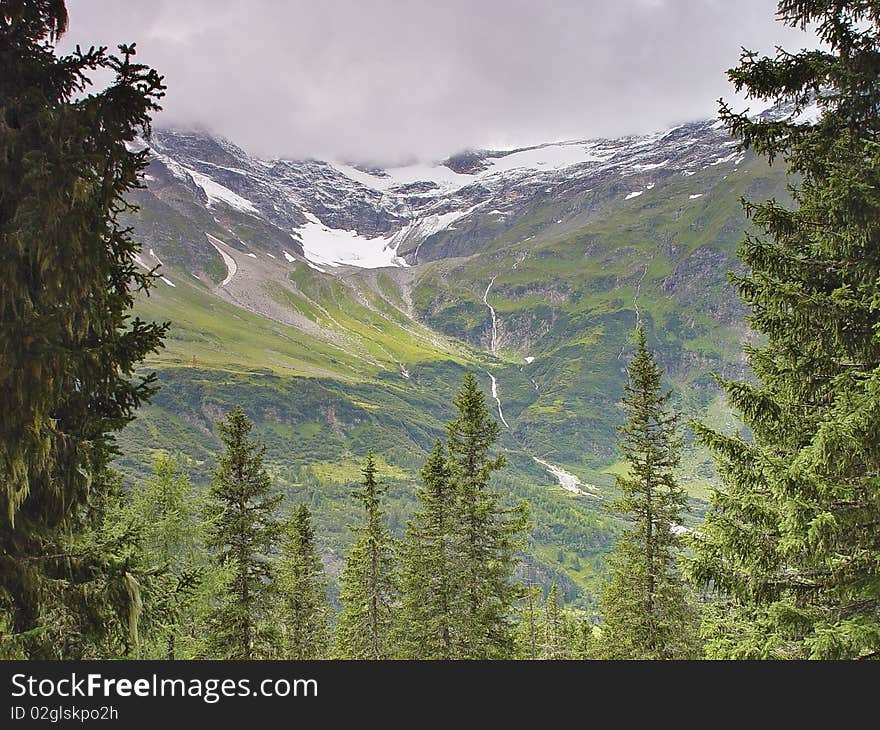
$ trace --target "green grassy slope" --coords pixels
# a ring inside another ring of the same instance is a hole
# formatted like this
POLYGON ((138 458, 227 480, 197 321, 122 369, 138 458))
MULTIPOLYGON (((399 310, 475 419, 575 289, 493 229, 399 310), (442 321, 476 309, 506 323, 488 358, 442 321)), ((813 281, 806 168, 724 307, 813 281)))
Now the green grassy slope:
MULTIPOLYGON (((785 181, 780 172, 749 158, 736 170, 711 166, 689 177, 672 177, 631 201, 606 194, 600 215, 592 211, 583 225, 577 216, 549 229, 545 236, 531 234, 523 240, 501 240, 488 250, 469 257, 436 262, 427 267, 416 286, 415 300, 422 317, 439 331, 485 346, 492 317, 482 300, 488 283, 495 277, 488 299, 499 317, 499 363, 494 369, 505 401, 505 415, 519 441, 530 450, 568 468, 589 481, 610 485, 618 468, 615 446, 615 427, 621 419, 620 399, 636 321, 642 324, 675 393, 675 405, 688 416, 704 417, 721 408, 712 373, 736 377, 745 375, 741 344, 746 332, 742 319, 744 312, 726 274, 737 266, 735 251, 746 224, 738 202, 740 197, 786 199, 785 181)), ((704 498, 712 470, 704 455, 689 449, 682 477, 695 497, 704 498)), ((550 216, 538 208, 519 224, 525 233, 550 216)), ((727 413, 721 424, 736 427, 727 413)))
MULTIPOLYGON (((333 337, 317 336, 252 313, 216 298, 202 283, 176 274, 174 288, 161 283, 138 302, 136 313, 143 318, 173 322, 164 349, 146 364, 158 373, 161 389, 155 398, 121 434, 118 466, 131 482, 146 477, 154 452, 174 453, 198 486, 208 485, 219 447, 215 423, 237 404, 242 404, 267 448, 267 462, 276 487, 297 501, 306 499, 315 510, 323 550, 337 565, 351 537, 346 526, 356 518, 356 505, 349 492, 359 477, 360 463, 368 447, 379 453, 380 474, 390 486, 388 497, 389 523, 398 535, 414 505, 416 482, 425 454, 453 416, 452 398, 467 368, 478 372, 491 404, 486 366, 497 361, 467 345, 430 334, 402 313, 396 282, 380 275, 376 283, 382 292, 300 270, 293 277, 300 293, 292 305, 305 313, 307 301, 321 302, 308 313, 313 320, 327 325, 333 337), (345 335, 338 346, 332 343, 336 333, 345 335)), ((511 500, 525 497, 531 504, 536 529, 532 553, 536 575, 559 580, 572 600, 589 601, 582 589, 595 583, 602 555, 613 535, 613 525, 596 500, 577 499, 559 489, 554 479, 519 450, 518 444, 505 433, 500 445, 511 456, 511 467, 499 477, 497 487, 511 500), (556 564, 554 548, 562 543, 564 533, 580 566, 556 564)))
MULTIPOLYGON (((499 443, 510 463, 496 484, 508 499, 528 499, 535 528, 527 556, 540 581, 559 580, 568 600, 587 607, 595 600, 606 554, 620 526, 604 509, 621 466, 615 447, 615 426, 623 419, 619 404, 635 320, 645 325, 681 410, 726 428, 738 427, 711 380, 710 373, 741 374, 742 311, 725 279, 744 225, 737 197, 785 197, 784 181, 780 173, 748 158, 737 170, 711 166, 691 176, 668 177, 636 199, 624 200, 618 190, 596 190, 586 212, 562 212, 554 201, 537 202, 517 224, 476 255, 439 261, 405 270, 347 272, 327 275, 297 264, 286 281, 262 281, 259 297, 299 319, 300 327, 263 317, 218 297, 215 285, 224 272, 210 270, 210 286, 171 261, 164 269, 177 285, 157 284, 150 297, 137 302, 140 317, 173 322, 165 349, 147 364, 158 373, 162 390, 121 435, 119 467, 130 481, 143 478, 155 450, 177 454, 198 485, 207 486, 219 446, 215 423, 236 404, 241 404, 267 446, 267 462, 278 489, 314 507, 322 549, 335 568, 351 538, 346 526, 356 516, 351 490, 367 447, 379 453, 380 472, 388 484, 389 524, 398 535, 412 507, 417 475, 426 452, 453 415, 452 398, 466 369, 477 372, 494 414, 489 373, 496 377, 509 429, 503 429, 499 443), (534 456, 562 466, 599 488, 598 497, 578 497, 561 489, 534 456), (488 298, 498 315, 498 350, 490 354, 491 316, 482 296, 494 276, 488 298)), ((688 444, 681 472, 699 515, 713 472, 706 455, 688 444)))

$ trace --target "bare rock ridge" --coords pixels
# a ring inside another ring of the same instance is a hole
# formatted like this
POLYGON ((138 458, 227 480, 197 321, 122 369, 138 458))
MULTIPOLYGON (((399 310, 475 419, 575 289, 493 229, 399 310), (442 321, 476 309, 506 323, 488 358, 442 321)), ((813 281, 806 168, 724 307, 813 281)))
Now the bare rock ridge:
POLYGON ((283 259, 285 254, 320 267, 355 266, 359 267, 406 266, 447 257, 473 254, 512 228, 532 208, 551 198, 563 212, 560 226, 568 217, 589 215, 611 201, 620 202, 670 176, 685 176, 709 165, 727 164, 734 167, 742 156, 716 121, 688 123, 661 133, 613 140, 569 141, 510 151, 478 151, 456 156, 436 165, 420 164, 384 170, 316 160, 263 160, 251 157, 229 141, 200 132, 156 130, 150 143, 153 153, 140 203, 178 219, 177 225, 151 215, 152 230, 145 231, 159 254, 177 263, 204 268, 205 258, 218 255, 199 233, 232 228, 240 244, 283 259))

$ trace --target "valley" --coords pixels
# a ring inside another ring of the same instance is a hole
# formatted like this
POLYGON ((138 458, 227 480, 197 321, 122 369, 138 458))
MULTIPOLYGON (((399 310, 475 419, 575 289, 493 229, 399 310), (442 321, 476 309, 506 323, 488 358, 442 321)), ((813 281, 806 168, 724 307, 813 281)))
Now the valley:
MULTIPOLYGON (((451 398, 467 369, 475 373, 502 428, 500 445, 510 461, 496 486, 511 501, 525 497, 531 505, 534 530, 527 563, 540 581, 558 580, 569 603, 592 606, 606 553, 620 527, 603 507, 621 467, 615 444, 625 369, 636 325, 643 324, 682 413, 731 430, 739 427, 722 402, 710 375, 744 376, 742 306, 726 281, 745 223, 737 198, 787 198, 783 173, 737 150, 717 123, 708 120, 641 137, 556 143, 521 150, 468 152, 437 163, 384 170, 335 162, 255 159, 228 141, 200 132, 156 130, 144 188, 133 195, 141 210, 130 221, 143 245, 140 263, 163 276, 136 310, 141 318, 173 322, 164 350, 149 362, 163 388, 120 437, 119 467, 130 482, 144 478, 154 452, 174 453, 197 484, 207 486, 218 447, 215 423, 238 402, 244 406, 264 443, 275 487, 314 510, 323 555, 332 572, 350 541, 351 485, 368 446, 378 452, 381 477, 389 484, 390 528, 398 535, 413 505, 414 484, 425 455, 452 414, 451 398)), ((714 472, 709 460, 687 434, 681 479, 692 497, 694 522, 700 517, 714 472)))

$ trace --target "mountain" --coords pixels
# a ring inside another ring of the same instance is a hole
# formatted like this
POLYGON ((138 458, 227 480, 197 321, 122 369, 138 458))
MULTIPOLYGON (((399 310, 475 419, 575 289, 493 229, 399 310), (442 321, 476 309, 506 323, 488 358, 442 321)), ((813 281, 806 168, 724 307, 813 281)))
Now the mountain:
MULTIPOLYGON (((133 480, 148 471, 151 450, 177 452, 196 481, 207 484, 218 447, 214 423, 236 403, 242 403, 266 443, 276 485, 315 507, 326 559, 332 568, 349 539, 350 487, 366 448, 376 449, 389 490, 391 530, 399 532, 411 508, 414 482, 425 454, 452 414, 451 399, 466 369, 476 371, 503 427, 500 443, 511 463, 498 485, 510 497, 530 500, 534 529, 529 561, 539 580, 560 579, 568 599, 589 605, 618 524, 603 510, 619 467, 614 430, 622 418, 619 404, 635 325, 644 325, 683 413, 736 429, 710 374, 745 375, 743 310, 726 279, 745 225, 738 198, 788 198, 784 173, 739 150, 717 122, 704 120, 646 136, 560 142, 513 150, 471 150, 440 162, 383 169, 331 161, 256 159, 226 140, 199 131, 156 130, 144 187, 132 196, 141 209, 130 221, 143 245, 139 263, 163 277, 137 308, 140 316, 174 322, 164 351, 148 364, 160 375, 161 393, 120 436, 120 469, 133 480)), ((706 457, 688 442, 681 475, 699 513, 713 471, 706 457)))

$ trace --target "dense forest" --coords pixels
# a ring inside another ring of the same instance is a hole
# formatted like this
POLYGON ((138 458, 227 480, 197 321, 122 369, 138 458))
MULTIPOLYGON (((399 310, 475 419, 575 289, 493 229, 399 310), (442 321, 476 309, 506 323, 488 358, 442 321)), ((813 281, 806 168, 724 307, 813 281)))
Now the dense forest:
POLYGON ((748 379, 717 381, 749 433, 730 435, 699 422, 681 423, 646 331, 635 328, 617 445, 627 468, 617 479, 618 498, 608 507, 627 524, 608 559, 607 581, 591 610, 566 606, 558 584, 539 585, 522 560, 530 529, 529 504, 498 488, 506 457, 496 448, 500 428, 473 373, 463 376, 444 438, 437 440, 422 466, 414 510, 400 530, 390 530, 380 450, 368 450, 352 494, 361 514, 333 590, 319 549, 311 506, 276 490, 243 402, 217 424, 222 442, 208 491, 197 489, 171 455, 157 456, 152 476, 131 487, 114 468, 117 435, 158 390, 143 363, 160 348, 169 326, 133 317, 132 308, 158 277, 135 264, 140 245, 126 221, 150 153, 132 142, 149 137, 165 88, 159 72, 137 62, 134 45, 55 54, 68 22, 64 0, 0 0, 0 383, 0 658, 295 659, 864 659, 880 653, 880 193, 880 7, 869 1, 780 0, 777 15, 788 26, 817 31, 821 49, 764 57, 746 50, 728 78, 750 98, 821 109, 816 123, 748 116, 722 104, 719 118, 744 149, 785 163, 793 202, 742 200, 752 227, 738 248, 743 270, 729 278, 749 311, 748 379), (720 477, 702 524, 689 528, 680 455, 688 433, 714 453, 720 477), (89 94, 91 76, 112 76, 107 86, 89 94))

